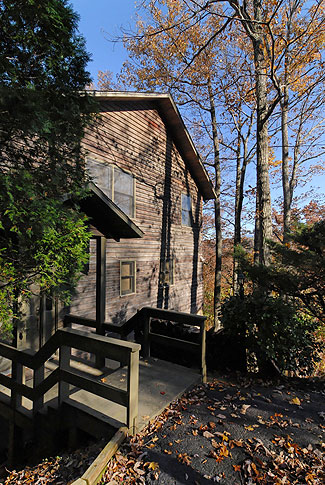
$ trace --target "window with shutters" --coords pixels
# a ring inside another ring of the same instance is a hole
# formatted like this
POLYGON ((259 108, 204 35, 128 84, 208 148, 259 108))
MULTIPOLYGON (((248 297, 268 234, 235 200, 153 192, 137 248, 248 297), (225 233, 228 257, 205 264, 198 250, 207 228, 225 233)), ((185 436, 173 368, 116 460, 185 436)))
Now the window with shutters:
POLYGON ((136 261, 120 261, 120 295, 122 296, 131 294, 136 292, 136 261))
POLYGON ((135 180, 132 174, 128 173, 113 165, 108 165, 95 159, 88 157, 87 160, 87 169, 94 182, 118 207, 126 214, 130 217, 135 217, 135 180))

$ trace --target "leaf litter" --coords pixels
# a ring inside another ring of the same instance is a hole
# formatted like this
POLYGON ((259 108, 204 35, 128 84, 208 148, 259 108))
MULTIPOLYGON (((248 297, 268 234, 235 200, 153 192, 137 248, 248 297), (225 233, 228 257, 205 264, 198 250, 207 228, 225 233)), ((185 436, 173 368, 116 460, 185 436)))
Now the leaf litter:
MULTIPOLYGON (((325 455, 323 411, 313 405, 313 401, 324 402, 324 391, 305 394, 303 390, 288 391, 285 385, 276 387, 273 383, 241 377, 235 382, 215 378, 206 385, 199 385, 170 405, 140 433, 127 439, 109 463, 101 482, 102 485, 135 484, 149 485, 153 484, 186 483, 200 485, 215 483, 239 485, 268 484, 286 485, 293 484, 321 485, 325 483, 325 455), (287 409, 290 396, 291 410, 287 409)), ((26 468, 19 472, 11 471, 3 485, 33 484, 52 483, 57 485, 73 483, 60 475, 62 457, 46 461, 34 468, 26 468)), ((66 474, 70 471, 67 458, 64 465, 66 474)), ((76 461, 72 453, 70 461, 76 461)), ((81 454, 78 459, 82 463, 83 459, 81 454)))

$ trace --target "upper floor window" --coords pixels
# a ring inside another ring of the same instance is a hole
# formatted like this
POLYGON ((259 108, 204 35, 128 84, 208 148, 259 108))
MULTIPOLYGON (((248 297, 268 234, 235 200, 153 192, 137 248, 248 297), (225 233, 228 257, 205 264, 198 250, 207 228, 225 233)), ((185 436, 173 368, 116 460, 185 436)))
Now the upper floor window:
POLYGON ((87 168, 91 177, 93 178, 95 184, 122 210, 130 217, 135 217, 135 182, 134 178, 131 174, 124 171, 113 165, 108 165, 88 157, 87 162, 87 168))
POLYGON ((188 226, 192 226, 192 218, 193 220, 192 213, 192 204, 191 197, 190 195, 182 194, 182 200, 181 198, 182 208, 182 225, 188 226))

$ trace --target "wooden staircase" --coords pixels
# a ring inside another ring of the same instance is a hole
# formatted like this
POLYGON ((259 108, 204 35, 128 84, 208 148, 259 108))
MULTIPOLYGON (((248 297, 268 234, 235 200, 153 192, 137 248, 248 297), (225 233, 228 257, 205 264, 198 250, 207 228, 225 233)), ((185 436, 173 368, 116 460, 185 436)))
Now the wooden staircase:
MULTIPOLYGON (((149 363, 151 343, 156 343, 196 354, 199 358, 202 381, 206 380, 205 349, 205 317, 166 310, 145 307, 122 325, 102 324, 101 332, 113 332, 119 335, 120 339, 113 338, 71 328, 72 324, 82 325, 98 329, 98 322, 71 315, 66 316, 65 321, 66 328, 57 331, 38 352, 34 353, 20 351, 8 345, 0 343, 0 355, 11 360, 11 375, 0 374, 0 430, 3 434, 2 444, 8 445, 8 464, 24 463, 52 455, 62 449, 62 443, 71 448, 75 447, 84 436, 108 440, 120 426, 126 425, 132 435, 138 428, 139 353, 141 346, 137 343, 126 341, 127 337, 134 332, 142 346, 142 357, 147 360, 141 362, 146 381, 155 387, 161 376, 165 373, 164 386, 175 371, 167 362, 155 370, 156 362, 149 363), (195 325, 200 328, 200 340, 197 344, 155 333, 151 330, 151 320, 157 319, 173 321, 177 324, 195 325), (75 354, 75 349, 95 356, 97 361, 107 365, 99 369, 89 362, 81 364, 75 354), (25 369, 29 369, 29 380, 26 377, 25 369), (147 373, 148 367, 152 367, 151 376, 147 373)), ((189 385, 195 381, 197 375, 177 365, 182 386, 178 388, 174 386, 170 400, 156 403, 156 414, 189 385)), ((151 390, 147 389, 148 394, 152 394, 151 390)))
MULTIPOLYGON (((70 386, 83 390, 126 408, 126 425, 132 434, 137 431, 138 404, 139 355, 140 345, 68 328, 57 331, 41 349, 33 355, 18 350, 5 344, 0 343, 0 355, 12 361, 12 370, 11 377, 0 373, 0 414, 8 424, 8 461, 14 464, 22 455, 23 444, 32 441, 33 445, 40 448, 47 442, 62 442, 62 434, 68 434, 68 442, 74 441, 72 436, 77 434, 77 430, 87 429, 90 434, 98 428, 99 417, 94 416, 91 410, 87 410, 89 425, 85 425, 85 410, 78 409, 75 403, 70 400, 70 386), (104 359, 107 357, 126 367, 127 377, 127 386, 126 390, 111 386, 89 373, 77 371, 72 365, 71 348, 93 353, 104 359), (58 356, 58 364, 55 369, 45 375, 46 363, 58 356), (25 368, 32 369, 32 379, 25 381, 25 368), (52 394, 50 403, 45 397, 52 394)), ((103 436, 108 435, 113 428, 101 415, 103 436)))

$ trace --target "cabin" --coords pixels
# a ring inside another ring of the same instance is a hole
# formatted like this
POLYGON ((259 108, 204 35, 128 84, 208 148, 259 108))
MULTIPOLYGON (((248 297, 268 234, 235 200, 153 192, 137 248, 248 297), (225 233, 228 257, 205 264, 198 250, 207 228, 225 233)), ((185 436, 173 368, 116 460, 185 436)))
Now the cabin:
POLYGON ((102 333, 99 322, 110 322, 120 326, 144 306, 197 314, 202 312, 203 301, 202 260, 200 243, 202 231, 202 201, 215 198, 215 192, 194 145, 170 94, 118 92, 93 92, 100 105, 99 115, 87 129, 83 141, 83 148, 87 169, 92 179, 92 196, 82 202, 82 209, 88 215, 92 234, 89 263, 81 278, 69 308, 61 308, 49 299, 41 303, 41 320, 37 318, 37 305, 26 309, 26 318, 28 322, 19 333, 21 347, 31 346, 36 349, 46 341, 61 325, 66 313, 82 318, 97 321, 97 333, 102 333))
POLYGON ((202 233, 202 201, 215 198, 213 187, 173 100, 169 94, 110 92, 93 92, 100 105, 100 113, 86 131, 83 142, 85 161, 91 178, 88 197, 81 201, 81 208, 88 217, 91 236, 89 249, 90 257, 68 308, 48 297, 36 297, 23 304, 23 317, 17 327, 15 347, 0 342, 0 430, 3 437, 0 452, 11 463, 53 455, 64 443, 77 447, 79 432, 97 439, 109 439, 118 430, 133 433, 142 428, 177 396, 198 380, 197 371, 159 359, 150 359, 151 344, 162 346, 179 354, 190 353, 193 364, 200 368, 200 379, 206 382, 206 338, 205 317, 201 315, 203 302, 202 260, 200 244, 202 233), (157 333, 151 326, 152 319, 169 321, 181 325, 192 325, 199 334, 196 341, 185 341, 174 336, 157 333), (140 329, 142 333, 135 343, 126 339, 140 329))

